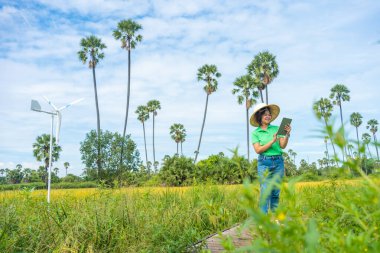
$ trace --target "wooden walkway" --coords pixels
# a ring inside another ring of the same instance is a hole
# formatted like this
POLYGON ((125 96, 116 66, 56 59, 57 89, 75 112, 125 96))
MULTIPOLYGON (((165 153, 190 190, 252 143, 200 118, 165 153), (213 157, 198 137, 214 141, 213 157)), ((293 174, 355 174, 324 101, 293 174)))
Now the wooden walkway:
MULTIPOLYGON (((250 245, 252 241, 253 237, 247 229, 244 230, 243 231, 239 224, 232 227, 223 231, 222 236, 226 236, 231 238, 234 246, 237 249, 241 247, 250 245)), ((193 253, 198 252, 203 249, 213 253, 222 252, 226 251, 221 244, 221 237, 218 233, 217 233, 208 237, 194 245, 189 251, 193 253)))

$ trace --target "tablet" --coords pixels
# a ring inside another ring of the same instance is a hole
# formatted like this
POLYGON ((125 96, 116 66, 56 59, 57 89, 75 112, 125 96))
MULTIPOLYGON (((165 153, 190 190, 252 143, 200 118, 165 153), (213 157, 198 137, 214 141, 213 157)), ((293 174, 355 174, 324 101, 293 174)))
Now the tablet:
POLYGON ((283 118, 280 125, 277 133, 278 135, 282 135, 285 136, 286 134, 286 133, 285 129, 284 129, 286 125, 290 125, 290 124, 292 120, 293 119, 287 118, 283 118))

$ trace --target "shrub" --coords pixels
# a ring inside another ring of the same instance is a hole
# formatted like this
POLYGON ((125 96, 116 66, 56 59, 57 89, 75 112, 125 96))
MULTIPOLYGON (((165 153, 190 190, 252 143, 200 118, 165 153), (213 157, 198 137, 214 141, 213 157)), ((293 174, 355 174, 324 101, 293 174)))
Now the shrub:
POLYGON ((175 155, 171 157, 166 155, 163 160, 163 164, 160 171, 159 175, 163 183, 167 185, 174 186, 190 185, 192 183, 194 175, 195 167, 192 159, 184 156, 175 155))

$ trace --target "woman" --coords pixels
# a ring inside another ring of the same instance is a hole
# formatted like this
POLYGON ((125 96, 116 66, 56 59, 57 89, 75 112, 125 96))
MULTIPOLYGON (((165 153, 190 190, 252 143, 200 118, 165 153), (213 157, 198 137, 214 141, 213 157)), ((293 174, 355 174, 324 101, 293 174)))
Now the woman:
POLYGON ((268 105, 264 103, 261 103, 255 106, 254 111, 250 119, 251 125, 258 127, 252 133, 252 143, 255 151, 258 155, 258 171, 260 186, 260 200, 259 207, 264 213, 268 213, 269 208, 272 212, 277 208, 279 201, 280 189, 276 186, 268 188, 269 184, 274 181, 278 184, 280 183, 284 175, 284 161, 282 155, 282 149, 285 149, 287 145, 291 130, 290 124, 285 127, 286 135, 284 136, 277 136, 278 126, 274 126, 269 123, 276 119, 279 114, 280 110, 279 106, 272 104, 268 105))

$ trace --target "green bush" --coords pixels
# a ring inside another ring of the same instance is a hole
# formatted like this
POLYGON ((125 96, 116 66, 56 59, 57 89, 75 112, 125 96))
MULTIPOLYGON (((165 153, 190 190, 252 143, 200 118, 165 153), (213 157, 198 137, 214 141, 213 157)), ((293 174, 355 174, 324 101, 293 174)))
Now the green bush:
POLYGON ((176 186, 191 185, 193 181, 194 176, 195 166, 192 159, 184 156, 175 155, 171 157, 166 155, 163 160, 163 164, 159 173, 160 178, 165 185, 172 186, 176 186))
POLYGON ((200 182, 211 182, 221 184, 235 184, 242 183, 245 178, 252 180, 257 177, 257 173, 254 167, 258 165, 255 161, 251 164, 243 157, 238 155, 236 150, 232 158, 226 157, 222 152, 217 155, 210 155, 207 159, 199 161, 196 166, 196 179, 200 182))

